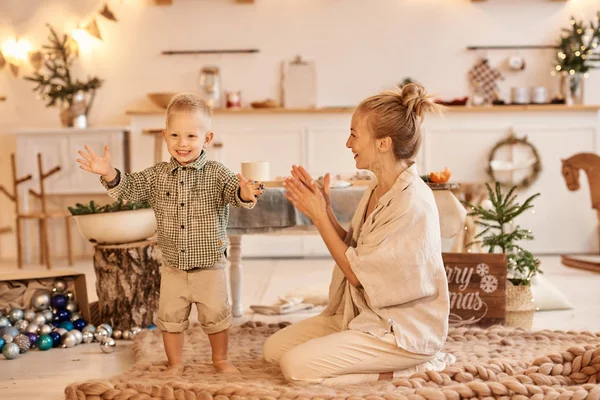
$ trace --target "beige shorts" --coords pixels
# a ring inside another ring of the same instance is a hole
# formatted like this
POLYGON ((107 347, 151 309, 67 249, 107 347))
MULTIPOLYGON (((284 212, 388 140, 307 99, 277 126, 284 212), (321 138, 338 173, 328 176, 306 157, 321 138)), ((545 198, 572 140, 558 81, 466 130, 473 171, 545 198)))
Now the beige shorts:
POLYGON ((181 332, 189 328, 189 318, 192 303, 196 304, 198 319, 205 333, 210 334, 217 333, 229 328, 232 324, 231 306, 227 290, 226 274, 224 269, 226 262, 224 258, 216 263, 214 267, 206 269, 196 269, 185 271, 163 264, 161 275, 161 282, 157 328, 163 331, 174 333, 181 332))

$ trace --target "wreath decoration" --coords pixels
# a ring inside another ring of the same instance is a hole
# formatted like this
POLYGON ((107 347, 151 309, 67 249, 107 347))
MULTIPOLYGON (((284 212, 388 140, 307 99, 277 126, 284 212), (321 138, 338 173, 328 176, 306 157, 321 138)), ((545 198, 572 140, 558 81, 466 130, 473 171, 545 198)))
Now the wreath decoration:
POLYGON ((537 149, 526 137, 518 138, 513 133, 507 138, 499 141, 492 149, 489 155, 488 160, 487 172, 494 182, 498 182, 492 163, 495 159, 496 152, 502 147, 509 146, 522 145, 528 147, 531 151, 534 158, 534 162, 530 169, 530 173, 518 183, 504 183, 500 182, 501 185, 506 186, 517 186, 518 189, 522 189, 530 187, 538 178, 542 168, 541 164, 541 160, 537 149))

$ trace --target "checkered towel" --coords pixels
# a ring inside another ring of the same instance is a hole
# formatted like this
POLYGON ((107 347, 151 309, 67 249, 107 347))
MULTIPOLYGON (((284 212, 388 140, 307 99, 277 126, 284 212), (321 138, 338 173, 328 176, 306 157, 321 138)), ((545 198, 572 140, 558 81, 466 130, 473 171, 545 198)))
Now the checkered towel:
POLYGON ((468 73, 470 79, 474 86, 480 86, 482 93, 487 101, 493 101, 494 95, 498 90, 496 82, 499 79, 503 80, 504 78, 498 70, 493 68, 488 64, 488 60, 484 59, 479 61, 468 73))

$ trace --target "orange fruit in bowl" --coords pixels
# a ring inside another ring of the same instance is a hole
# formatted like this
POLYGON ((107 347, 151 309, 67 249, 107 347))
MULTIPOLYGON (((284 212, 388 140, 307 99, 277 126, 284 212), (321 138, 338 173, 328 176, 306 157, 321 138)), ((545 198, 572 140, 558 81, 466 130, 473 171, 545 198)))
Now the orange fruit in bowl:
POLYGON ((443 171, 437 172, 431 172, 429 176, 431 182, 434 183, 447 183, 449 180, 451 176, 451 171, 446 167, 443 171))

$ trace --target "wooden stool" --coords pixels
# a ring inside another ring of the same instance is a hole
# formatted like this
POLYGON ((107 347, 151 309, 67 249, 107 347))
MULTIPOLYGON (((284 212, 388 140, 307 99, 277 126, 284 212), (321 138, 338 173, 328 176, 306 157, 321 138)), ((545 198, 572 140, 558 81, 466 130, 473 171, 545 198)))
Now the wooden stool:
POLYGON ((13 181, 13 194, 9 193, 3 186, 0 186, 0 192, 4 193, 15 205, 15 216, 17 255, 18 268, 23 268, 23 253, 22 242, 21 221, 28 219, 37 219, 39 222, 40 264, 46 264, 48 269, 52 269, 48 240, 47 220, 50 218, 65 218, 67 235, 67 248, 69 265, 73 265, 70 237, 70 217, 63 212, 57 213, 46 213, 46 202, 44 181, 50 176, 60 170, 59 165, 46 173, 43 172, 41 154, 38 154, 38 169, 40 177, 39 182, 40 192, 38 193, 30 189, 30 193, 41 199, 41 212, 22 213, 21 211, 18 187, 21 184, 33 178, 30 174, 18 179, 17 174, 15 155, 11 153, 11 161, 13 181))

